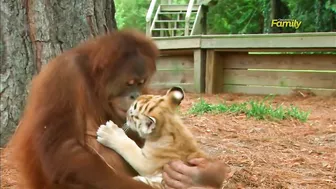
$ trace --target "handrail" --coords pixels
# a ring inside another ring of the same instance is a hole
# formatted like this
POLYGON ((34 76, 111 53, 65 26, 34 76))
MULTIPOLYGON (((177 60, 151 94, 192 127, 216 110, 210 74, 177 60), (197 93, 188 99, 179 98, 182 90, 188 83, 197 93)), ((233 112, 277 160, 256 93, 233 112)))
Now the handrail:
POLYGON ((153 28, 155 27, 155 20, 157 19, 158 13, 159 13, 161 9, 161 5, 158 6, 158 7, 155 15, 152 23, 151 24, 149 31, 149 35, 147 36, 151 36, 153 28))
POLYGON ((202 6, 199 6, 198 10, 197 11, 196 17, 194 21, 194 22, 190 35, 195 35, 196 30, 200 27, 203 27, 199 25, 201 25, 201 17, 203 16, 202 13, 202 6))
POLYGON ((152 35, 150 33, 151 22, 151 19, 156 3, 157 0, 152 0, 148 10, 147 12, 146 19, 146 35, 148 36, 152 35))
POLYGON ((188 36, 189 34, 189 30, 190 18, 192 10, 194 4, 194 0, 190 0, 188 6, 186 15, 185 20, 185 36, 188 36))

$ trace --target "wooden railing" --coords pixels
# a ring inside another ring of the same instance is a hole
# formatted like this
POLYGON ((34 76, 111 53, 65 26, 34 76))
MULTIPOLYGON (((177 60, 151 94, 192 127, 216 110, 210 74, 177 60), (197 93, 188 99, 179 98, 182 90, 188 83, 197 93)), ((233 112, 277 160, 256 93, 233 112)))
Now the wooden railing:
POLYGON ((155 41, 161 52, 161 56, 157 62, 157 72, 152 83, 153 88, 161 89, 177 85, 182 86, 186 91, 195 92, 204 92, 212 94, 224 92, 258 94, 277 94, 306 93, 318 95, 336 96, 336 54, 315 54, 309 53, 307 54, 299 52, 334 52, 336 48, 336 32, 320 32, 318 33, 297 33, 275 34, 215 35, 206 35, 160 38, 155 38, 155 41))
POLYGON ((185 20, 185 36, 188 36, 189 34, 190 25, 189 27, 190 24, 190 18, 192 10, 194 4, 194 0, 190 0, 188 6, 186 15, 185 20))
POLYGON ((152 16, 157 0, 152 0, 148 10, 147 12, 146 19, 146 35, 149 36, 151 35, 151 28, 150 30, 152 23, 151 25, 152 16))
MULTIPOLYGON (((184 23, 185 21, 184 29, 182 28, 178 28, 184 30, 184 36, 188 36, 191 35, 200 34, 201 25, 201 21, 203 14, 202 10, 202 6, 207 6, 211 0, 197 0, 195 5, 195 0, 189 0, 189 1, 188 5, 184 5, 180 6, 180 7, 184 7, 184 8, 180 10, 186 11, 185 13, 184 23), (197 5, 199 6, 197 10, 195 19, 192 26, 190 26, 190 25, 192 21, 191 16, 195 8, 196 4, 197 5), (187 6, 186 10, 185 8, 187 6)), ((156 23, 160 21, 159 17, 159 13, 167 9, 167 7, 172 6, 171 10, 170 11, 175 7, 176 11, 180 11, 175 4, 172 4, 170 0, 162 0, 158 2, 157 0, 152 0, 148 9, 146 16, 146 35, 148 36, 152 36, 152 31, 157 30, 163 30, 165 29, 156 28, 156 23), (155 10, 156 12, 154 17, 153 19, 153 14, 155 10), (157 7, 156 11, 155 7, 157 7), (156 5, 159 4, 158 6, 156 5)), ((171 31, 171 28, 166 29, 171 31)))
POLYGON ((203 34, 204 31, 205 33, 206 28, 203 28, 202 22, 201 22, 204 17, 204 13, 202 7, 203 6, 199 6, 198 10, 197 11, 196 17, 194 21, 194 22, 190 35, 194 35, 203 34))

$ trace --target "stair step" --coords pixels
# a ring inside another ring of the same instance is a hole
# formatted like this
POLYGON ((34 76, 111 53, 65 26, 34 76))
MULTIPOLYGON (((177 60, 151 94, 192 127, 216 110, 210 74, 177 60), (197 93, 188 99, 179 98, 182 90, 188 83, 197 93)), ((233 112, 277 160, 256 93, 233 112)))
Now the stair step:
POLYGON ((167 23, 171 23, 169 22, 175 23, 173 22, 178 22, 182 23, 186 21, 184 20, 156 20, 156 22, 161 23, 159 22, 167 23))
MULTIPOLYGON (((185 23, 185 20, 156 20, 155 23, 185 23)), ((194 23, 194 20, 190 20, 189 23, 192 24, 194 23)))
MULTIPOLYGON (((161 11, 157 14, 163 15, 167 15, 168 14, 173 15, 184 14, 185 16, 186 12, 163 12, 161 11)), ((194 13, 194 12, 193 11, 193 13, 194 13)))
MULTIPOLYGON (((164 12, 171 12, 182 11, 186 12, 188 7, 188 5, 169 5, 161 4, 160 7, 161 7, 161 11, 164 12)), ((193 11, 197 11, 199 7, 199 5, 193 5, 192 10, 193 11)))
MULTIPOLYGON (((152 31, 183 31, 186 29, 182 28, 156 28, 152 29, 152 31)), ((188 29, 191 30, 192 30, 192 28, 188 29)))

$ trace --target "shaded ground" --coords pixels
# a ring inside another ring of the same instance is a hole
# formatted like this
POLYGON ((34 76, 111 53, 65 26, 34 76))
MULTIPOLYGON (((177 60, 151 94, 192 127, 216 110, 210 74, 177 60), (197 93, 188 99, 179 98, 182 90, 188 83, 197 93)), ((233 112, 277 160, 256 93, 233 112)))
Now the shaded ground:
MULTIPOLYGON (((189 115, 187 114, 183 115, 185 122, 191 129, 202 146, 207 152, 223 160, 233 167, 243 167, 252 174, 253 184, 250 188, 309 188, 313 189, 320 188, 336 188, 336 98, 320 97, 295 97, 281 96, 275 98, 274 103, 288 105, 292 104, 304 110, 311 110, 312 112, 307 122, 303 123, 293 120, 288 120, 279 122, 263 121, 257 121, 252 118, 248 119, 244 115, 212 114, 206 114, 201 116, 189 115)), ((5 189, 15 189, 16 172, 5 164, 7 160, 7 154, 6 150, 1 150, 1 188, 5 189)), ((202 95, 209 102, 215 103, 220 99, 224 98, 229 102, 242 102, 251 99, 260 99, 264 98, 260 96, 231 95, 227 94, 218 96, 202 95)), ((186 112, 200 96, 195 94, 188 94, 182 104, 181 112, 186 112)))

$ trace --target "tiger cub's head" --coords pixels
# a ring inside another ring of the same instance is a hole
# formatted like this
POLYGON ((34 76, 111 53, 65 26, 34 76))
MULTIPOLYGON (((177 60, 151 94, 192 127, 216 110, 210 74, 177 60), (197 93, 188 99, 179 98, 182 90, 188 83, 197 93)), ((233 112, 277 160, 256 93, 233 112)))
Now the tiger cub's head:
POLYGON ((175 117, 177 108, 180 104, 183 99, 185 94, 182 88, 178 87, 172 87, 167 91, 166 95, 161 96, 159 95, 142 95, 137 98, 131 106, 127 112, 127 117, 125 127, 130 129, 138 133, 142 138, 146 138, 150 135, 160 132, 164 123, 175 117))

